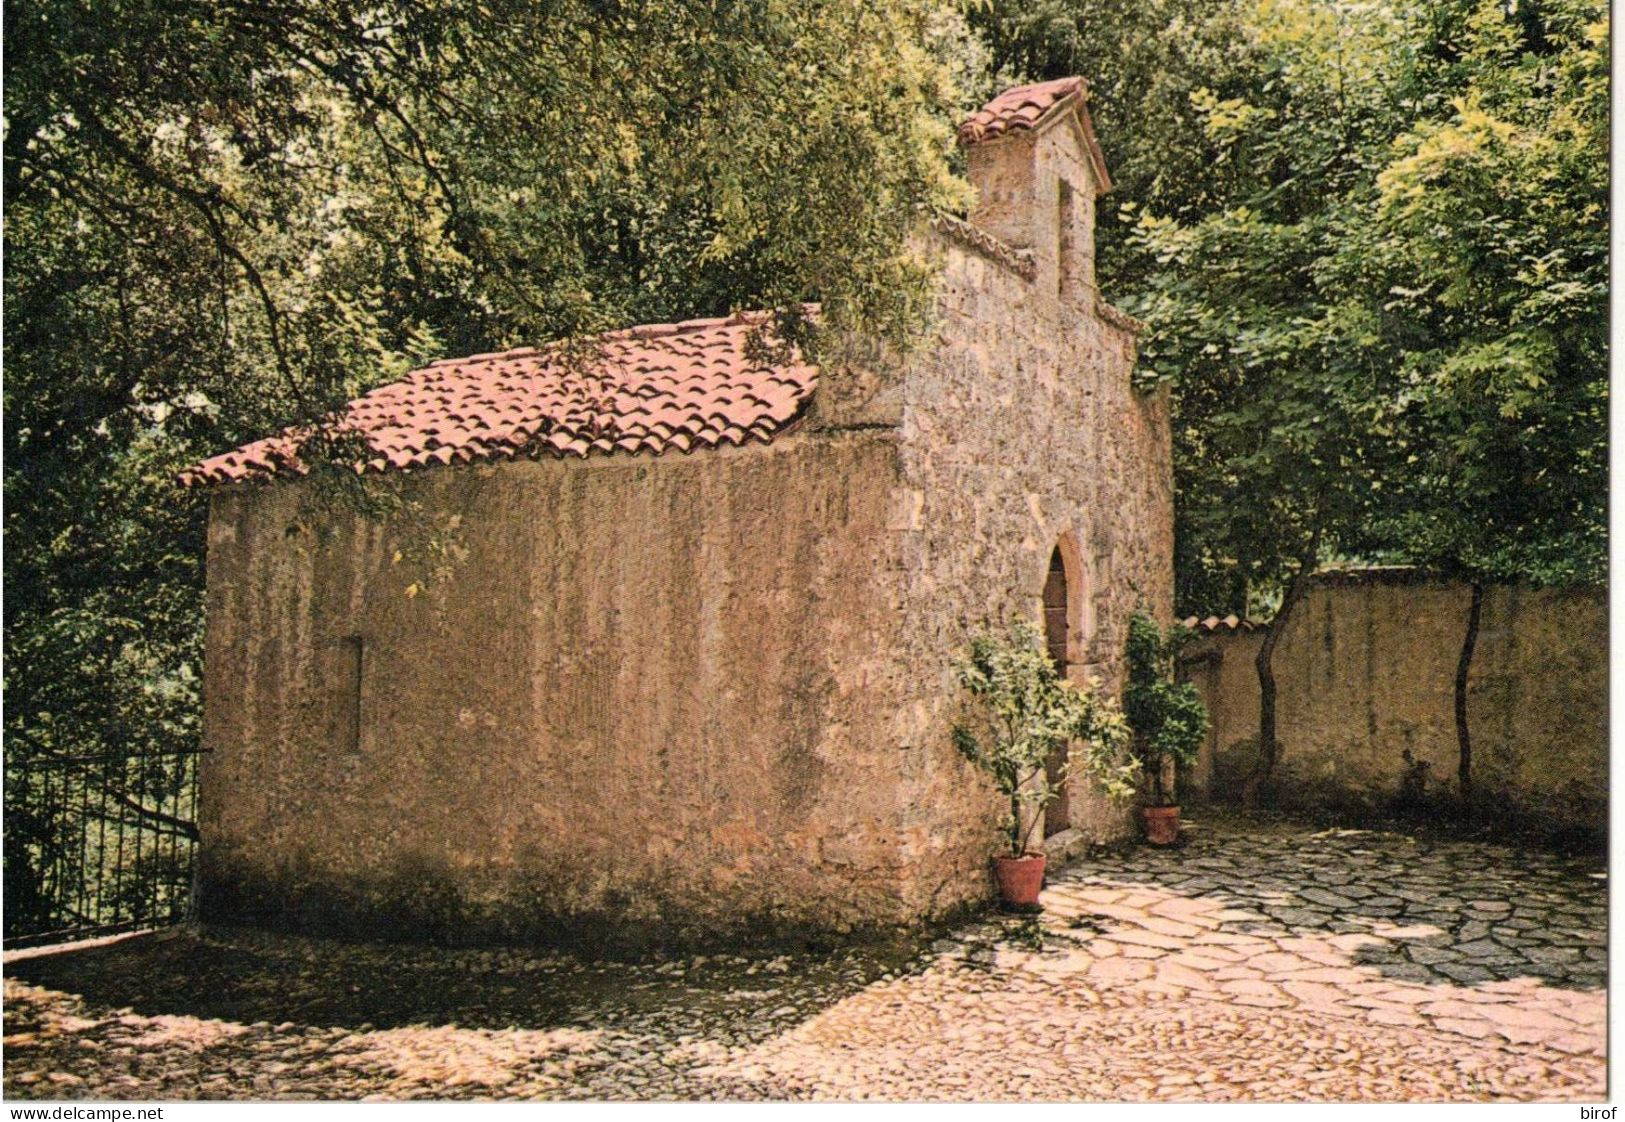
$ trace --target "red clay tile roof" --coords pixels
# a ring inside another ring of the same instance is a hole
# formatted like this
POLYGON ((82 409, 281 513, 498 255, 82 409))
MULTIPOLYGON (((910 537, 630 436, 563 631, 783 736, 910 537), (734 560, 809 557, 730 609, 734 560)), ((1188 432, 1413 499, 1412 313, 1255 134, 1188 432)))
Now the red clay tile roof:
POLYGON ((1112 305, 1103 299, 1097 291, 1095 294, 1094 305, 1096 313, 1106 322, 1120 329, 1135 335, 1143 333, 1147 326, 1144 322, 1112 305))
POLYGON ((1209 616, 1204 619, 1194 616, 1186 618, 1182 622, 1185 627, 1193 631, 1211 634, 1221 632, 1246 632, 1258 629, 1266 625, 1250 620, 1240 618, 1233 613, 1225 617, 1209 616))
MULTIPOLYGON (((765 319, 757 314, 638 327, 599 336, 584 358, 571 365, 559 347, 522 349, 437 362, 347 404, 332 431, 359 433, 373 452, 356 470, 413 469, 430 465, 527 457, 679 451, 769 441, 795 423, 817 386, 817 368, 797 361, 772 367, 745 358, 747 335, 765 319)), ((290 431, 205 460, 180 474, 183 485, 223 484, 305 472, 296 455, 298 434, 290 431)))
POLYGON ((1010 269, 1023 278, 1031 281, 1036 275, 1036 263, 1031 249, 1015 249, 985 230, 963 219, 944 213, 938 213, 931 218, 931 227, 952 240, 1010 269))
POLYGON ((958 137, 961 144, 973 144, 1018 131, 1031 129, 1053 109, 1074 94, 1081 94, 1087 89, 1082 78, 1074 76, 1055 80, 1010 88, 998 95, 959 126, 958 137))
POLYGON ((1015 87, 1002 92, 959 126, 957 139, 964 147, 1035 129, 1042 122, 1071 109, 1077 112, 1098 182, 1097 194, 1105 194, 1112 187, 1102 151, 1096 138, 1087 104, 1088 84, 1080 77, 1072 77, 1015 87))

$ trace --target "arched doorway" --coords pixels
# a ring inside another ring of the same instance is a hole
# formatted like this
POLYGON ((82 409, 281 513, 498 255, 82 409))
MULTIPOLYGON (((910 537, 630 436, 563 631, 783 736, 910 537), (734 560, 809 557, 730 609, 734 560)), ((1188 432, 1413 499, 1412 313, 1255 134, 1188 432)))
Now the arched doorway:
MULTIPOLYGON (((1069 597, 1071 584, 1063 551, 1058 544, 1052 553, 1043 591, 1043 608, 1046 649, 1057 670, 1063 678, 1067 675, 1068 661, 1069 597)), ((1044 834, 1046 838, 1070 827, 1070 783, 1059 781, 1057 796, 1045 809, 1044 834)), ((1050 781, 1054 785, 1064 773, 1068 747, 1062 743, 1045 762, 1050 781)))

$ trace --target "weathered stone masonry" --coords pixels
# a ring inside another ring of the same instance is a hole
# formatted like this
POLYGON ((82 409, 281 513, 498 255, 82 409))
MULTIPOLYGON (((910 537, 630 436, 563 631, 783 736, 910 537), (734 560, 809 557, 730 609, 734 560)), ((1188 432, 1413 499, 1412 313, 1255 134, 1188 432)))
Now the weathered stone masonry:
MULTIPOLYGON (((1001 804, 953 750, 947 734, 958 700, 949 665, 973 628, 1018 614, 1036 618, 1052 551, 1062 548, 1071 596, 1068 673, 1116 682, 1127 614, 1139 602, 1166 616, 1171 600, 1171 478, 1165 402, 1131 390, 1135 323, 1102 305, 1092 279, 1092 215, 1098 177, 1075 97, 1027 128, 970 150, 982 201, 969 226, 945 220, 922 243, 944 266, 935 336, 908 360, 826 370, 801 426, 763 443, 677 455, 613 455, 431 467, 403 481, 453 548, 449 571, 434 577, 409 559, 417 528, 333 515, 321 533, 290 534, 306 483, 238 484, 215 492, 210 522, 202 879, 207 916, 380 934, 553 938, 608 929, 662 939, 807 929, 842 931, 918 921, 984 899, 1001 804)), ((1078 790, 1068 805, 1080 837, 1125 834, 1127 815, 1078 790)))
MULTIPOLYGON (((1275 778, 1281 800, 1305 808, 1384 808, 1405 793, 1406 753, 1425 769, 1414 780, 1423 796, 1456 792, 1459 754, 1454 719, 1454 681, 1468 614, 1470 586, 1414 570, 1378 569, 1326 573, 1318 577, 1274 653, 1283 754, 1275 778)), ((1467 688, 1474 793, 1505 813, 1558 833, 1601 835, 1606 830, 1608 797, 1608 657, 1606 597, 1599 590, 1488 587, 1467 688)), ((1195 791, 1230 796, 1255 759, 1259 689, 1253 663, 1264 632, 1221 626, 1207 630, 1186 650, 1185 671, 1201 690, 1212 714, 1212 731, 1192 779, 1195 791)))
POLYGON ((211 527, 208 741, 214 749, 204 778, 205 900, 214 916, 251 908, 264 920, 367 923, 366 914, 395 909, 414 924, 427 903, 449 910, 444 922, 518 934, 558 917, 659 921, 677 901, 688 923, 896 920, 898 787, 888 776, 892 675, 884 672, 896 566, 883 525, 896 447, 878 436, 827 435, 701 458, 517 463, 426 472, 417 485, 427 508, 460 518, 461 562, 441 581, 390 560, 400 544, 389 530, 349 521, 324 541, 283 536, 297 509, 299 484, 217 498, 211 527), (336 744, 332 722, 346 715, 343 639, 354 634, 366 643, 360 744, 351 752, 336 744))

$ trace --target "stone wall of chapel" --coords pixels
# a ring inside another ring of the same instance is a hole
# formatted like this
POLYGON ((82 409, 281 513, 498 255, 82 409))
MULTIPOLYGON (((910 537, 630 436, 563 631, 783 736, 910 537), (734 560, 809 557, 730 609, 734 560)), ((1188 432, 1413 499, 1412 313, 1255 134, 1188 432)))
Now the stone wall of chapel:
MULTIPOLYGON (((1105 319, 1090 300, 1064 299, 1046 284, 1043 264, 1031 281, 971 250, 948 244, 935 343, 908 370, 902 419, 902 480, 891 504, 890 523, 905 572, 905 661, 918 686, 899 756, 909 773, 912 813, 925 830, 930 859, 916 862, 912 892, 920 900, 956 897, 982 882, 1002 811, 983 780, 955 754, 948 735, 960 700, 950 663, 974 629, 1018 616, 1040 620, 1042 590, 1053 549, 1066 539, 1073 565, 1072 593, 1088 599, 1068 639, 1068 674, 1077 681, 1097 678, 1107 691, 1119 690, 1128 615, 1140 604, 1167 620, 1172 602, 1172 487, 1170 438, 1165 397, 1140 393, 1130 384, 1136 344, 1132 332, 1105 319)), ((1071 825, 1090 841, 1118 840, 1132 831, 1132 807, 1110 803, 1075 779, 1071 825)))

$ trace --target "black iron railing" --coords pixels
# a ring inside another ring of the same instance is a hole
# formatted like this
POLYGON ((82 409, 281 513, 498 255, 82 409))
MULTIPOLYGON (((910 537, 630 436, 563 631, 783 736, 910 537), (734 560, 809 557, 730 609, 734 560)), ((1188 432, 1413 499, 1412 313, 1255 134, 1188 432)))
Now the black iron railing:
POLYGON ((8 752, 5 765, 4 876, 4 942, 7 948, 72 940, 179 922, 192 915, 199 751, 62 757, 8 752))

